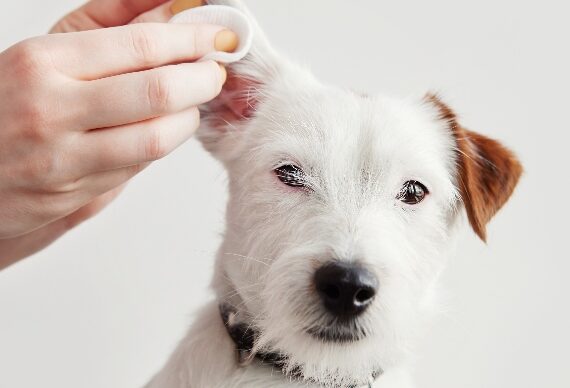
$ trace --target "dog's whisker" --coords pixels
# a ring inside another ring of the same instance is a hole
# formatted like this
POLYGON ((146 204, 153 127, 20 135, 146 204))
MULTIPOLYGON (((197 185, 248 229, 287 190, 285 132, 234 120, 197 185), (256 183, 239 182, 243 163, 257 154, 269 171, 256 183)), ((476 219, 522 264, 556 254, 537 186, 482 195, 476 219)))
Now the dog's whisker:
POLYGON ((256 283, 250 284, 249 285, 237 288, 228 293, 224 294, 223 294, 219 297, 222 299, 228 299, 233 297, 237 295, 241 295, 242 292, 255 287, 262 285, 261 281, 256 283))
POLYGON ((258 259, 254 257, 240 254, 227 252, 223 254, 229 256, 231 256, 239 257, 239 258, 252 261, 266 266, 269 266, 269 264, 262 260, 271 260, 267 258, 258 259))
MULTIPOLYGON (((248 304, 255 301, 260 299, 258 295, 252 295, 251 297, 245 298, 241 297, 242 301, 235 306, 234 305, 235 309, 239 311, 248 304)), ((258 327, 258 323, 261 322, 262 313, 259 313, 254 316, 250 318, 248 324, 248 328, 254 327, 258 327)))

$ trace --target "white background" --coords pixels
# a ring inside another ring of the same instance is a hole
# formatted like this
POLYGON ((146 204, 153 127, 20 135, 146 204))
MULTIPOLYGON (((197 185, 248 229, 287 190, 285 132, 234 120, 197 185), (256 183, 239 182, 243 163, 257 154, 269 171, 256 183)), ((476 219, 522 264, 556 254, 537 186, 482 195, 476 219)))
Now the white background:
MULTIPOLYGON (((470 128, 502 140, 519 154, 527 171, 514 197, 490 225, 488 246, 466 232, 443 280, 449 295, 446 313, 436 322, 418 351, 417 376, 419 388, 569 388, 568 353, 570 346, 570 256, 567 249, 570 190, 567 159, 569 94, 569 11, 563 1, 524 2, 512 0, 459 2, 451 0, 411 1, 273 1, 250 0, 250 6, 277 47, 308 64, 324 80, 368 92, 380 91, 401 96, 431 90, 440 91, 470 128)), ((0 388, 56 387, 61 388, 139 387, 159 368, 191 320, 191 314, 209 295, 207 289, 215 251, 223 225, 225 178, 222 170, 193 140, 142 174, 109 209, 41 253, 0 273, 0 388)), ((43 33, 64 13, 80 3, 73 0, 0 1, 0 50, 26 37, 43 33)))

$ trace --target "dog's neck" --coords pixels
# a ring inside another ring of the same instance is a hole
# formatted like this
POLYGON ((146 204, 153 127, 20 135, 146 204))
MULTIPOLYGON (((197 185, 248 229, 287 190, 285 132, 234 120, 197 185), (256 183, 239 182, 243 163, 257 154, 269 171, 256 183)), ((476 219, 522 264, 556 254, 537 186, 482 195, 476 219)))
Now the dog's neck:
MULTIPOLYGON (((219 307, 221 318, 229 336, 235 345, 238 364, 242 367, 247 367, 255 359, 259 360, 262 364, 270 368, 272 373, 276 369, 281 371, 285 377, 302 381, 305 380, 301 369, 297 367, 291 369, 287 368, 287 356, 278 352, 268 351, 254 351, 255 344, 258 334, 255 329, 251 324, 238 319, 238 310, 228 303, 220 303, 219 307)), ((372 383, 383 373, 381 368, 371 374, 368 382, 359 386, 355 385, 350 388, 368 388, 372 387, 372 383)))

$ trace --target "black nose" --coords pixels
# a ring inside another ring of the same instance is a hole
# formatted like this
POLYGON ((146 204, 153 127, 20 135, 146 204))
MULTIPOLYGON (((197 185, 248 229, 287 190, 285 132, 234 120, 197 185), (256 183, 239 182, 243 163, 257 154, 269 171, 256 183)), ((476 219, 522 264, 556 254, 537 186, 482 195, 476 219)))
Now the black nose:
POLYGON ((349 318, 357 315, 363 312, 372 301, 378 288, 378 281, 374 274, 358 263, 346 263, 337 261, 333 261, 322 266, 315 273, 314 282, 318 292, 326 309, 336 316, 343 318, 349 318))

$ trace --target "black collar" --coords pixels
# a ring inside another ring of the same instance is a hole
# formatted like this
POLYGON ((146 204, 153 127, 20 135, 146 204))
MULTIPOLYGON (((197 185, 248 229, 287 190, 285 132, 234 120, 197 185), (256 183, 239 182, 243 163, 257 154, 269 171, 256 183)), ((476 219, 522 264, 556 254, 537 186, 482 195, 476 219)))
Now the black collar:
MULTIPOLYGON (((256 331, 248 324, 244 322, 236 322, 237 311, 234 307, 227 304, 220 304, 219 308, 222 320, 230 337, 236 345, 238 364, 243 367, 248 366, 255 358, 263 364, 280 370, 287 377, 301 380, 305 379, 300 368, 286 369, 287 356, 277 352, 253 352, 255 341, 257 337, 256 331)), ((372 374, 369 383, 363 387, 371 388, 373 381, 377 379, 383 372, 380 368, 372 374)), ((347 388, 357 388, 355 385, 347 388)))

